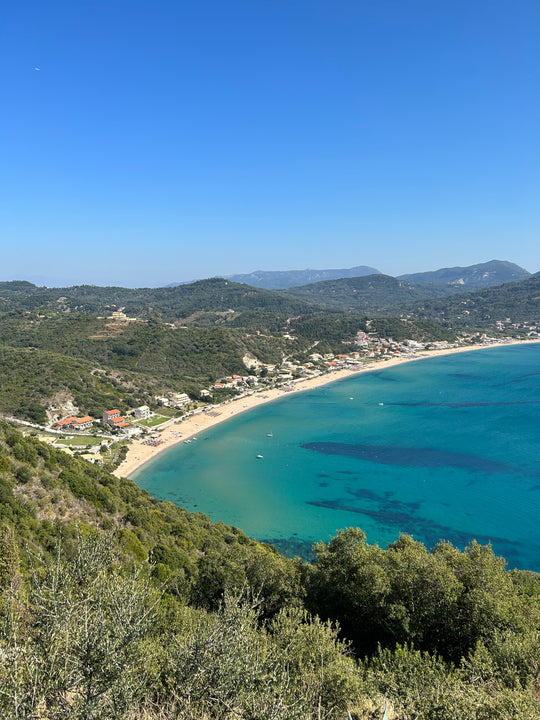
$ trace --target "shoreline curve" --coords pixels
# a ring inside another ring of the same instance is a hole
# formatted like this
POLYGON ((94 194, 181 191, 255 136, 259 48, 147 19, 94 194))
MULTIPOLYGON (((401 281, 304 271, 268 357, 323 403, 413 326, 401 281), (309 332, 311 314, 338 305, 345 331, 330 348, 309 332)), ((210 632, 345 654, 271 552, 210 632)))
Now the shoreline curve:
POLYGON ((210 410, 211 414, 201 409, 186 419, 176 419, 160 432, 161 444, 156 447, 145 445, 137 438, 131 441, 126 458, 113 472, 114 476, 130 478, 138 470, 164 452, 208 429, 261 405, 269 403, 281 398, 321 387, 334 382, 374 371, 383 367, 388 368, 424 359, 492 348, 528 344, 539 344, 539 339, 534 340, 512 340, 494 343, 420 352, 410 356, 377 359, 366 364, 358 370, 345 369, 328 372, 316 377, 295 380, 294 387, 285 390, 281 388, 261 389, 231 400, 227 404, 216 406, 210 410))

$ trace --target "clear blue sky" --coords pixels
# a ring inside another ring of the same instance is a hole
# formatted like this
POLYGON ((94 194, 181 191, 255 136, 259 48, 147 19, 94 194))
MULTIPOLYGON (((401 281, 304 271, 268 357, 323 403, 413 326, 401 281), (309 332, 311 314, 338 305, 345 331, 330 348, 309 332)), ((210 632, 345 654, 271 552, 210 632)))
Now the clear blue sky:
POLYGON ((1 280, 22 279, 52 285, 87 283, 141 286, 254 270, 347 267, 366 263, 392 275, 508 258, 534 272, 540 270, 540 4, 533 0, 195 0, 16 0, 0 8, 0 196, 1 280))

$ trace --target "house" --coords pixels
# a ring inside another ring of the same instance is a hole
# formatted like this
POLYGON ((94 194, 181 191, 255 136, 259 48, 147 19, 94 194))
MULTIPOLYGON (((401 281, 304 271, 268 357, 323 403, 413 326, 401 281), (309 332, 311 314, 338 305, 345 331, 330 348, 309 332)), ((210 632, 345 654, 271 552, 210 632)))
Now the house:
POLYGON ((135 419, 147 419, 150 417, 151 413, 150 408, 146 405, 144 405, 139 407, 134 410, 134 415, 135 419))
POLYGON ((185 393, 178 393, 173 396, 173 400, 175 407, 179 408, 186 404, 190 402, 190 397, 185 393))
POLYGON ((79 418, 73 416, 69 416, 60 420, 55 427, 55 429, 59 429, 81 431, 90 428, 94 420, 91 416, 86 416, 79 418))
POLYGON ((110 424, 110 420, 111 421, 120 416, 120 412, 117 408, 112 410, 104 410, 102 419, 104 423, 110 424))
POLYGON ((122 416, 115 418, 108 424, 113 428, 120 429, 124 429, 128 427, 129 423, 125 421, 125 420, 122 416))
POLYGON ((103 416, 103 421, 111 427, 114 428, 124 428, 130 426, 121 415, 119 410, 114 409, 112 410, 104 411, 103 416))
POLYGON ((89 429, 94 421, 94 419, 88 415, 80 418, 75 417, 71 419, 73 420, 72 425, 73 429, 75 429, 79 431, 89 429))

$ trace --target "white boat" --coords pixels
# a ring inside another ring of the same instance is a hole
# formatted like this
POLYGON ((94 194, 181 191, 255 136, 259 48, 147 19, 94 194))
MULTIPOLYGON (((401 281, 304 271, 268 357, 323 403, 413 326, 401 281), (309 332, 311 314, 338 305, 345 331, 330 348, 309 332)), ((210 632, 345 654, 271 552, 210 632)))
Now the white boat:
POLYGON ((257 459, 263 459, 263 455, 259 454, 255 457, 257 457, 257 459))
POLYGON ((268 432, 267 437, 273 437, 273 433, 269 433, 268 432))

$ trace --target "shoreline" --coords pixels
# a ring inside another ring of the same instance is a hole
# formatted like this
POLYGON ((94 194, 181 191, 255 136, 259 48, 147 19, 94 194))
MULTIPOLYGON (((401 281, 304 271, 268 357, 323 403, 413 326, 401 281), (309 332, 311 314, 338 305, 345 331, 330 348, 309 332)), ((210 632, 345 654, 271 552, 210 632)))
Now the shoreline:
POLYGON ((162 453, 208 429, 261 405, 269 403, 283 397, 318 388, 337 381, 350 378, 382 368, 388 368, 433 357, 439 357, 489 348, 529 344, 538 344, 539 340, 514 340, 504 342, 475 346, 458 347, 431 351, 422 351, 417 354, 387 359, 379 358, 364 365, 359 369, 344 369, 328 372, 315 377, 294 380, 294 388, 285 389, 280 388, 262 389, 229 401, 227 404, 214 407, 207 412, 202 410, 185 419, 174 420, 168 427, 160 432, 161 444, 156 447, 145 445, 137 438, 131 441, 125 460, 112 473, 118 477, 130 478, 136 471, 162 453))

